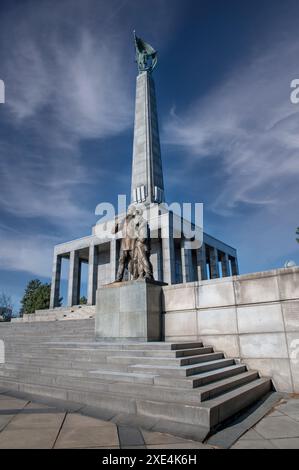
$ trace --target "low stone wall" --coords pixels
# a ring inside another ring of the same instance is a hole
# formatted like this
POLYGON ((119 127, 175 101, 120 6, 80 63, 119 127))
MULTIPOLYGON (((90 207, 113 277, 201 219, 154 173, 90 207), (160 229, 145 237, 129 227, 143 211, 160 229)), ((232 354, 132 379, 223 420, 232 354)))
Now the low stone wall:
POLYGON ((163 317, 165 340, 170 341, 179 341, 202 340, 205 345, 211 345, 217 350, 224 351, 228 357, 234 357, 247 363, 250 368, 256 369, 264 376, 272 377, 275 387, 280 391, 299 393, 299 268, 295 267, 205 281, 163 287, 163 317))

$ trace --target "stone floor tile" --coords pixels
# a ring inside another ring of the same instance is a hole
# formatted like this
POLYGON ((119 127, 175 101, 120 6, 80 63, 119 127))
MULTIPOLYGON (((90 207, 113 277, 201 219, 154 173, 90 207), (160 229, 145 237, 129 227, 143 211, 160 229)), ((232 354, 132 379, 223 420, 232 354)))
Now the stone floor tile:
POLYGON ((115 427, 114 423, 108 422, 100 419, 82 415, 77 413, 68 413, 64 422, 63 427, 64 430, 68 429, 86 427, 95 427, 108 426, 115 427))
POLYGON ((251 429, 243 435, 242 436, 239 440, 256 440, 263 439, 263 437, 259 434, 258 433, 255 429, 251 429))
POLYGON ((0 449, 49 449, 53 447, 55 440, 57 436, 57 429, 43 429, 42 432, 38 429, 26 429, 26 433, 24 430, 25 429, 11 430, 4 429, 0 434, 0 449))
POLYGON ((118 427, 118 434, 121 448, 125 448, 133 446, 135 447, 138 446, 144 446, 145 444, 143 436, 141 432, 138 428, 121 425, 119 426, 118 427))
POLYGON ((165 444, 147 445, 146 448, 149 449, 213 449, 213 447, 208 445, 197 442, 182 443, 181 441, 181 443, 165 444))
POLYGON ((93 426, 80 426, 71 428, 69 425, 67 428, 62 427, 56 443, 55 448, 79 448, 102 447, 107 448, 119 446, 117 427, 111 423, 107 423, 107 425, 93 426))
POLYGON ((280 439, 272 439, 271 441, 275 447, 279 448, 280 449, 299 449, 299 438, 284 438, 280 439))
POLYGON ((287 416, 280 416, 274 417, 268 416, 261 421, 255 426, 255 430, 266 439, 270 439, 292 437, 299 437, 299 423, 287 416))
POLYGON ((15 415, 8 415, 10 414, 1 415, 1 409, 0 411, 0 432, 5 428, 15 415))
POLYGON ((52 428, 57 429, 57 433, 61 426, 66 414, 57 412, 56 413, 50 412, 45 413, 40 413, 38 408, 35 410, 31 408, 30 410, 25 408, 25 410, 23 410, 15 416, 13 418, 10 422, 7 427, 8 430, 25 429, 48 429, 52 428))
POLYGON ((277 448, 271 443, 271 441, 265 439, 253 440, 249 439, 251 440, 240 440, 234 444, 231 448, 232 449, 273 449, 277 448))
POLYGON ((23 408, 28 404, 28 400, 24 400, 6 396, 1 396, 0 394, 0 408, 1 412, 8 410, 19 410, 23 408))
POLYGON ((146 444, 146 445, 165 444, 185 443, 190 441, 186 440, 186 439, 171 435, 165 433, 155 432, 148 431, 142 430, 143 437, 146 444))

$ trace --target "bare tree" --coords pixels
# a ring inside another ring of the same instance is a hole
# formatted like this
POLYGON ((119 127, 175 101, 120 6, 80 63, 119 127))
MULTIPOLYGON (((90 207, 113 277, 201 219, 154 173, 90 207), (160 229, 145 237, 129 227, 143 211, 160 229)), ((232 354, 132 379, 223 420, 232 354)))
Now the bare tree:
POLYGON ((2 317, 2 321, 10 321, 12 314, 13 306, 11 296, 8 295, 2 292, 0 295, 0 313, 2 317))

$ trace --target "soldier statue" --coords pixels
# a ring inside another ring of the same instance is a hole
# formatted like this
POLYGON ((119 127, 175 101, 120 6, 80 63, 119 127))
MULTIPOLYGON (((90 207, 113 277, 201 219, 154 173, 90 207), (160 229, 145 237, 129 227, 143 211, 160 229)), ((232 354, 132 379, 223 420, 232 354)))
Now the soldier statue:
POLYGON ((122 232, 122 236, 119 261, 117 274, 116 281, 119 282, 123 280, 124 272, 127 267, 129 273, 133 276, 134 270, 134 257, 136 237, 135 223, 134 220, 136 212, 136 209, 134 205, 130 205, 128 209, 126 216, 122 220, 116 219, 115 224, 112 230, 112 233, 122 232))
POLYGON ((135 247, 134 254, 134 273, 133 275, 134 279, 141 279, 145 278, 153 281, 153 272, 152 265, 149 258, 150 254, 150 242, 149 229, 147 221, 142 216, 143 212, 141 208, 137 208, 135 217, 136 237, 135 247))
POLYGON ((133 279, 142 279, 144 278, 153 280, 153 271, 151 263, 149 259, 150 253, 150 243, 149 230, 147 222, 143 217, 143 212, 141 208, 137 208, 133 204, 129 206, 126 216, 122 220, 116 219, 112 232, 113 233, 122 232, 122 237, 116 282, 120 282, 123 280, 124 274, 126 268, 133 279))

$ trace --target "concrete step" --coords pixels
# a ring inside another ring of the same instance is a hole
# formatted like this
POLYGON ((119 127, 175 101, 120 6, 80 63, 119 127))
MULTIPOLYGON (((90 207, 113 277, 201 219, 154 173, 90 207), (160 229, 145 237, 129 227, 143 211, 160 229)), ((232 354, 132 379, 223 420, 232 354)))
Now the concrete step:
POLYGON ((249 383, 259 378, 259 375, 257 371, 247 371, 238 375, 214 382, 196 389, 200 394, 201 401, 205 401, 216 397, 228 391, 239 387, 244 384, 249 383))
POLYGON ((175 366, 143 365, 134 365, 128 366, 128 371, 147 373, 158 375, 163 375, 177 377, 186 377, 200 373, 206 371, 215 370, 213 369, 221 368, 232 365, 235 363, 234 359, 219 359, 210 361, 197 365, 183 366, 179 368, 175 366))
POLYGON ((241 373, 246 372, 247 368, 245 364, 234 364, 229 366, 221 368, 215 369, 190 376, 181 378, 178 377, 164 376, 155 375, 154 382, 156 385, 160 385, 168 387, 171 386, 178 388, 182 388, 186 389, 195 388, 221 380, 230 377, 234 376, 241 373))
POLYGON ((204 426, 210 429, 257 401, 266 394, 271 391, 271 380, 267 378, 260 378, 222 395, 212 400, 206 401, 199 406, 174 403, 158 402, 146 400, 141 400, 137 402, 137 414, 159 419, 174 420, 179 423, 183 423, 187 424, 204 426))
POLYGON ((191 356, 182 358, 172 358, 150 357, 126 356, 107 356, 107 363, 116 364, 122 364, 131 365, 135 364, 150 365, 165 366, 169 365, 178 367, 193 364, 195 364, 221 359, 224 357, 223 353, 215 352, 216 353, 200 354, 195 356, 191 356))
POLYGON ((47 370, 56 371, 56 373, 60 373, 61 370, 66 371, 70 370, 85 371, 99 369, 115 371, 120 372, 127 372, 127 366, 115 364, 110 364, 108 365, 104 363, 100 364, 99 362, 95 361, 94 362, 90 361, 75 361, 67 360, 58 362, 56 361, 40 359, 35 360, 27 361, 26 360, 13 362, 8 362, 4 365, 6 369, 10 369, 19 370, 32 368, 41 372, 46 373, 47 370))
POLYGON ((266 378, 260 378, 235 389, 216 398, 203 403, 191 405, 187 403, 177 402, 167 400, 167 396, 163 401, 133 397, 127 394, 112 393, 111 391, 102 390, 100 394, 96 392, 81 390, 75 390, 68 388, 24 382, 6 379, 0 379, 0 385, 12 389, 29 393, 74 401, 78 403, 88 404, 90 406, 100 406, 115 412, 126 412, 158 419, 173 421, 180 423, 203 426, 208 428, 212 428, 216 426, 221 422, 243 409, 254 403, 271 390, 271 381, 266 378))
POLYGON ((92 384, 97 391, 98 384, 120 383, 139 383, 149 385, 153 385, 154 376, 147 374, 136 374, 102 370, 100 373, 96 372, 71 370, 62 370, 48 369, 42 373, 35 368, 27 368, 23 370, 17 369, 0 369, 0 377, 10 379, 28 380, 28 382, 32 383, 69 385, 70 383, 75 384, 84 389, 88 384, 92 384))
MULTIPOLYGON (((131 350, 107 349, 79 348, 67 348, 67 353, 72 359, 89 360, 92 358, 99 358, 97 359, 107 358, 107 362, 116 363, 126 363, 126 357, 129 357, 128 364, 131 359, 134 362, 133 358, 149 358, 146 364, 156 360, 157 357, 160 360, 165 359, 176 360, 175 363, 180 365, 199 362, 208 354, 213 354, 213 348, 209 346, 187 351, 196 351, 196 356, 187 356, 177 357, 181 350, 159 350, 155 351, 151 350, 134 350, 134 357, 131 350), (117 357, 119 359, 113 359, 109 356, 117 357), (202 359, 197 359, 199 355, 202 359)), ((46 358, 50 357, 59 361, 64 359, 66 355, 66 348, 47 347, 31 348, 25 352, 23 347, 19 350, 10 350, 9 347, 6 351, 7 358, 11 358, 12 360, 20 358, 46 358)))

